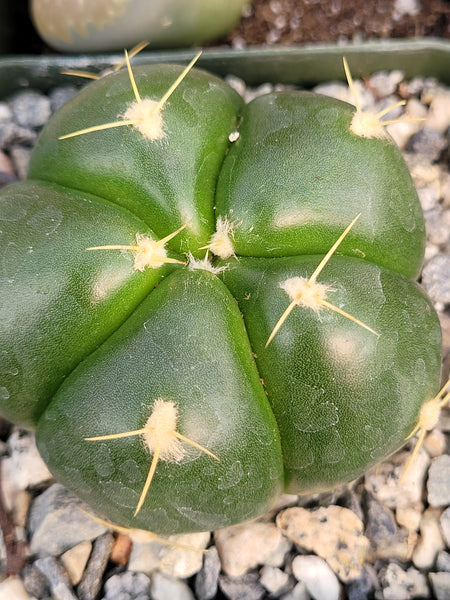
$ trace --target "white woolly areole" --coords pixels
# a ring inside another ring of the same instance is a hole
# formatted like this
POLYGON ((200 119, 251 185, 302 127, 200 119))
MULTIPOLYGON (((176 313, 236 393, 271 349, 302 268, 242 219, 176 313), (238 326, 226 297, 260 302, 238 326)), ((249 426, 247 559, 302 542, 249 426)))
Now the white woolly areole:
POLYGON ((423 404, 420 411, 419 421, 420 427, 427 431, 430 431, 435 428, 439 421, 441 411, 441 407, 439 403, 434 399, 423 404))
POLYGON ((234 247, 232 241, 234 226, 226 217, 223 218, 219 216, 216 225, 216 231, 212 236, 208 247, 211 251, 214 254, 220 258, 225 259, 229 258, 234 255, 234 247))
POLYGON ((160 450, 160 459, 169 462, 180 462, 186 453, 180 441, 174 434, 176 430, 178 413, 177 408, 174 402, 161 399, 157 399, 154 403, 152 412, 145 425, 146 432, 142 434, 144 442, 148 449, 153 454, 158 447, 160 450))
POLYGON ((193 271, 198 270, 205 270, 210 272, 216 275, 228 269, 228 265, 215 267, 211 262, 207 254, 203 259, 197 259, 189 252, 188 259, 188 266, 189 270, 193 271))
POLYGON ((135 258, 133 268, 135 270, 143 271, 146 267, 157 268, 161 267, 166 262, 167 256, 167 252, 163 245, 158 243, 158 242, 147 236, 142 236, 141 234, 137 234, 136 239, 136 245, 139 249, 135 253, 135 258))
POLYGON ((356 110, 351 121, 350 130, 358 137, 383 139, 390 138, 384 127, 383 122, 379 120, 378 116, 374 113, 368 111, 366 112, 356 110))
POLYGON ((164 122, 162 118, 161 109, 157 107, 159 103, 149 98, 145 98, 131 103, 122 118, 133 122, 133 127, 139 131, 143 136, 151 141, 159 140, 165 136, 163 129, 164 122))
POLYGON ((292 301, 295 301, 297 305, 301 305, 318 312, 322 309, 322 301, 326 299, 328 292, 334 291, 332 287, 328 285, 315 282, 310 282, 310 280, 303 277, 298 277, 298 276, 286 280, 280 283, 280 288, 286 292, 292 301))

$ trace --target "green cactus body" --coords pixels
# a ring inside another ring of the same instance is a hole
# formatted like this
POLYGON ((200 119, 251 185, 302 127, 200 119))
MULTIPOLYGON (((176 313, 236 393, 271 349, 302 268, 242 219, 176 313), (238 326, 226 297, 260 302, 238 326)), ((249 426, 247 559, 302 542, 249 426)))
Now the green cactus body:
MULTIPOLYGON (((350 130, 354 109, 348 104, 310 93, 282 92, 260 97, 246 106, 230 86, 203 71, 190 70, 161 109, 149 135, 138 129, 135 105, 139 103, 125 71, 91 83, 49 121, 33 153, 28 180, 3 189, 0 193, 3 249, 1 410, 11 421, 37 429, 38 448, 56 478, 85 500, 99 514, 123 526, 166 534, 213 529, 258 516, 273 506, 283 491, 302 494, 328 489, 351 480, 399 448, 418 423, 421 406, 436 395, 440 372, 440 326, 432 305, 416 282, 424 250, 424 226, 418 198, 400 153, 390 138, 362 138, 350 130), (119 125, 64 139, 71 132, 114 122, 119 125), (300 297, 299 288, 312 293, 307 301, 300 297), (339 236, 341 242, 325 260, 339 236)), ((183 69, 174 65, 138 67, 134 76, 141 100, 159 101, 183 69)))

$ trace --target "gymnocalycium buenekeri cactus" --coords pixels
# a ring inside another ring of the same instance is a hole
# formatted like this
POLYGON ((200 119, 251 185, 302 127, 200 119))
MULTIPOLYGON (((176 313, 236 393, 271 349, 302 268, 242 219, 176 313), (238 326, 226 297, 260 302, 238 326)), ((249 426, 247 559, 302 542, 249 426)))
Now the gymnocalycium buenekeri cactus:
POLYGON ((370 115, 344 102, 306 91, 273 92, 245 104, 234 90, 218 78, 201 70, 170 65, 141 66, 129 68, 92 82, 54 115, 40 136, 31 159, 28 180, 3 189, 0 195, 3 251, 1 412, 10 420, 25 427, 36 427, 38 447, 54 476, 106 518, 122 526, 165 534, 210 530, 255 517, 272 507, 283 491, 302 494, 324 490, 352 480, 402 446, 411 433, 428 427, 422 406, 437 408, 441 358, 440 324, 431 303, 415 280, 421 267, 425 241, 423 216, 412 180, 399 151, 379 121, 384 114, 370 115))

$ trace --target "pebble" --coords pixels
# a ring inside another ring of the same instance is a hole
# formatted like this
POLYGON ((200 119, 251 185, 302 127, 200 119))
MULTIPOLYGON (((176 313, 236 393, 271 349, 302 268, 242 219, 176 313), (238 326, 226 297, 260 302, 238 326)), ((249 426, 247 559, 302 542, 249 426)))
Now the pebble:
POLYGON ((434 594, 436 600, 448 600, 450 597, 450 572, 438 572, 434 573, 430 573, 429 577, 434 594))
POLYGON ((315 553, 320 557, 326 560, 331 568, 341 580, 345 582, 358 577, 361 572, 369 546, 369 540, 363 534, 363 523, 351 510, 338 506, 332 505, 311 511, 298 507, 289 508, 278 514, 276 521, 278 526, 288 538, 306 550, 315 553))
POLYGON ((428 234, 428 242, 438 246, 442 246, 448 243, 450 239, 450 220, 448 211, 444 211, 440 205, 436 205, 435 207, 424 212, 425 222, 428 234))
POLYGON ((278 567, 283 564, 285 555, 289 550, 291 545, 283 536, 280 530, 273 523, 251 522, 222 529, 214 533, 214 539, 221 561, 223 571, 233 577, 238 577, 259 565, 266 565, 278 567))
POLYGON ((13 115, 12 111, 7 102, 1 101, 0 102, 0 123, 12 121, 13 117, 13 115))
POLYGON ((89 561, 85 570, 81 581, 77 589, 79 600, 95 600, 102 586, 103 576, 105 570, 108 563, 112 548, 114 544, 114 537, 111 533, 107 532, 96 539, 93 548, 89 561))
POLYGON ((83 503, 59 484, 54 484, 42 494, 36 498, 30 510, 29 527, 31 537, 30 546, 30 554, 49 554, 57 556, 81 542, 87 540, 92 540, 106 531, 106 527, 95 521, 79 509, 89 510, 83 503))
POLYGON ((128 535, 119 532, 116 536, 115 542, 113 548, 111 552, 110 560, 115 563, 119 565, 124 566, 128 563, 133 545, 132 541, 128 535))
POLYGON ((13 114, 13 119, 19 126, 30 129, 36 129, 42 127, 48 120, 51 114, 51 108, 50 99, 45 95, 39 92, 32 90, 26 90, 14 95, 10 100, 9 104, 13 114))
POLYGON ((29 596, 25 587, 22 581, 19 577, 11 576, 6 579, 0 583, 0 600, 30 600, 30 596, 29 596))
POLYGON ((28 147, 22 145, 16 144, 12 144, 10 150, 10 154, 14 162, 17 175, 18 175, 19 179, 24 179, 26 178, 32 150, 28 147))
POLYGON ((427 160, 434 162, 438 160, 443 152, 448 146, 448 141, 439 132, 429 129, 422 128, 410 138, 409 142, 406 147, 406 150, 427 157, 427 160))
POLYGON ((434 507, 444 507, 450 505, 450 456, 447 454, 433 458, 429 469, 427 487, 428 494, 427 496, 429 504, 434 507))
POLYGON ((61 561, 69 576, 72 585, 75 586, 79 584, 81 580, 88 560, 92 550, 92 543, 88 541, 84 541, 67 551, 61 555, 61 561))
POLYGON ((62 86, 53 89, 50 93, 49 96, 51 111, 54 112, 69 100, 76 95, 79 90, 76 86, 62 86))
POLYGON ((410 455, 410 451, 402 451, 394 455, 389 459, 368 472, 365 477, 366 490, 380 502, 391 509, 413 505, 416 505, 421 502, 430 458, 424 449, 421 447, 414 460, 414 463, 406 474, 401 483, 399 481, 410 455))
POLYGON ((202 568, 204 552, 203 551, 208 545, 210 538, 210 534, 208 533, 195 533, 175 536, 171 536, 167 539, 175 544, 182 544, 188 548, 181 548, 174 545, 166 545, 156 541, 141 543, 134 542, 129 561, 128 568, 132 571, 140 571, 150 575, 154 571, 159 570, 169 577, 185 579, 194 575, 202 568))
POLYGON ((260 571, 260 581, 263 586, 272 597, 277 597, 286 592, 290 586, 290 579, 288 574, 284 571, 276 567, 272 567, 265 565, 260 571))
MULTIPOLYGON (((104 589, 105 593, 101 600, 144 600, 149 598, 150 587, 151 583, 150 578, 146 575, 142 573, 135 573, 128 571, 123 573, 114 575, 105 582, 104 589)), ((170 600, 168 596, 166 600, 170 600)))
POLYGON ((447 547, 450 548, 450 507, 447 507, 442 513, 440 517, 440 523, 441 531, 447 547))
POLYGON ((393 70, 391 71, 379 71, 371 76, 369 84, 371 90, 379 97, 383 97, 391 95, 395 93, 400 83, 404 78, 404 73, 399 70, 393 70))
POLYGON ((450 254, 441 254, 430 259, 423 269, 422 276, 422 283, 424 287, 433 301, 445 305, 450 303, 450 254))
MULTIPOLYGON (((163 574, 156 571, 151 578, 150 597, 153 600, 194 600, 194 596, 188 585, 185 582, 170 578, 163 574)), ((145 600, 143 598, 139 600, 145 600)))
POLYGON ((52 596, 55 600, 78 600, 74 593, 67 574, 62 566, 57 559, 51 556, 46 556, 35 561, 35 566, 44 576, 47 580, 52 596))
POLYGON ((442 135, 446 133, 450 126, 450 91, 441 88, 434 96, 429 107, 428 118, 425 127, 428 129, 438 132, 442 135))
POLYGON ((390 510, 372 496, 368 494, 366 498, 366 524, 365 533, 374 547, 381 546, 385 546, 390 544, 394 538, 397 532, 397 526, 394 516, 390 510))
POLYGON ((429 598, 429 591, 426 578, 422 573, 413 567, 403 570, 398 564, 391 562, 381 573, 380 581, 383 592, 382 600, 410 600, 417 598, 429 598))
POLYGON ((296 584, 294 588, 289 592, 281 596, 279 600, 311 600, 311 597, 306 587, 306 585, 303 581, 296 584))
POLYGON ((420 524, 420 537, 412 556, 413 563, 418 569, 425 570, 429 570, 434 564, 438 553, 446 547, 441 535, 439 523, 440 511, 429 507, 423 514, 420 524))
POLYGON ((221 575, 219 579, 219 583, 220 589, 229 600, 261 600, 265 595, 265 589, 260 582, 257 573, 253 572, 254 573, 247 573, 239 577, 231 577, 225 574, 221 575))
POLYGON ((197 600, 211 600, 216 597, 221 566, 220 559, 216 547, 212 546, 204 556, 203 561, 203 565, 201 569, 197 574, 195 580, 195 592, 197 600))
POLYGON ((304 582, 309 593, 314 600, 339 600, 341 591, 339 582, 335 574, 326 561, 318 556, 311 555, 295 556, 292 565, 292 571, 297 580, 304 582))
POLYGON ((4 457, 2 461, 1 478, 1 485, 6 504, 8 510, 12 510, 15 497, 22 491, 42 484, 51 480, 52 476, 39 454, 35 442, 35 437, 33 433, 15 429, 9 438, 7 445, 7 451, 9 456, 4 457))
POLYGON ((445 551, 440 551, 437 556, 436 561, 436 567, 437 571, 443 571, 450 572, 450 553, 445 551))
POLYGON ((25 587, 29 595, 35 598, 47 598, 50 593, 47 580, 39 569, 33 564, 26 564, 21 573, 25 587))
POLYGON ((19 126, 13 122, 7 121, 5 122, 0 122, 0 149, 5 150, 9 149, 10 146, 14 144, 26 144, 31 147, 35 142, 37 138, 36 132, 19 126))
POLYGON ((399 525, 407 529, 408 531, 413 532, 418 531, 424 507, 422 503, 406 506, 401 506, 396 509, 396 520, 399 525))
POLYGON ((361 575, 358 579, 353 580, 346 585, 347 600, 366 600, 372 597, 375 590, 379 589, 379 583, 377 578, 377 574, 373 566, 366 564, 361 575))

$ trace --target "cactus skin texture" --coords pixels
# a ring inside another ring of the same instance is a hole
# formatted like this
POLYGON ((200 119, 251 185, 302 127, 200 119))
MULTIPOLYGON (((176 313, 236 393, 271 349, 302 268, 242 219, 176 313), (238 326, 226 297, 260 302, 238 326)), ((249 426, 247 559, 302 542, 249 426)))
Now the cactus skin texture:
MULTIPOLYGON (((441 360, 441 334, 438 319, 429 299, 415 281, 420 270, 425 242, 424 223, 419 201, 401 154, 389 136, 361 138, 349 129, 355 109, 346 103, 307 92, 277 92, 256 99, 246 106, 227 84, 202 70, 192 69, 160 110, 161 124, 155 139, 148 139, 131 123, 61 139, 76 130, 124 120, 135 95, 125 70, 91 83, 54 115, 42 133, 32 156, 28 180, 3 189, 0 194, 3 256, 0 407, 6 418, 37 431, 38 448, 56 479, 72 490, 99 514, 121 526, 167 534, 215 529, 255 517, 270 509, 284 491, 302 494, 329 489, 352 480, 402 446, 417 425, 421 406, 438 392, 441 360), (290 283, 304 277, 313 296, 279 321, 290 302, 290 283), (142 266, 137 257, 147 258, 142 239, 162 253, 142 266), (317 267, 352 219, 354 223, 318 272, 317 267)), ((173 65, 138 66, 133 72, 140 98, 159 100, 183 69, 173 65)))

